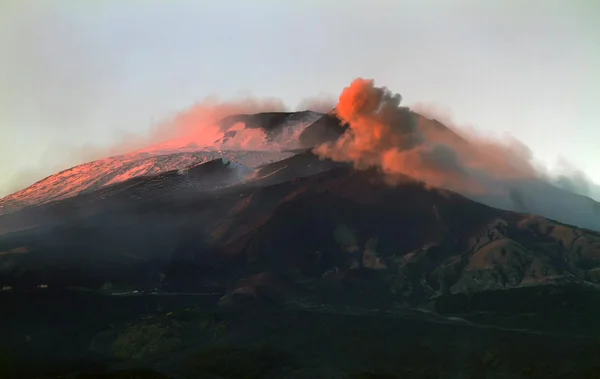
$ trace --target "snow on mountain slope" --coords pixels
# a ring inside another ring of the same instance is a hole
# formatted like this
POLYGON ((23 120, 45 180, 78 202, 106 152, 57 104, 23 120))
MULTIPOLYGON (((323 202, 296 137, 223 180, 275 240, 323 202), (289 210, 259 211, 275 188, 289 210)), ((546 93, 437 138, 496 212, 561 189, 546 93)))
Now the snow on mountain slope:
POLYGON ((223 158, 252 168, 289 157, 293 154, 285 151, 302 147, 299 136, 309 126, 324 116, 319 113, 307 111, 287 113, 282 112, 235 115, 227 117, 220 122, 216 129, 201 129, 198 133, 157 144, 129 154, 111 157, 83 164, 63 171, 39 181, 25 189, 0 199, 0 215, 16 211, 27 206, 38 205, 71 197, 86 191, 90 191, 137 177, 184 169, 219 158, 223 158))
POLYGON ((289 157, 291 153, 271 151, 241 151, 198 150, 158 154, 138 153, 111 157, 83 164, 63 171, 39 181, 25 189, 0 199, 0 215, 12 212, 31 205, 38 205, 71 197, 83 192, 95 190, 113 184, 137 177, 162 173, 174 170, 183 170, 201 163, 220 158, 224 158, 248 167, 256 167, 263 164, 289 157))

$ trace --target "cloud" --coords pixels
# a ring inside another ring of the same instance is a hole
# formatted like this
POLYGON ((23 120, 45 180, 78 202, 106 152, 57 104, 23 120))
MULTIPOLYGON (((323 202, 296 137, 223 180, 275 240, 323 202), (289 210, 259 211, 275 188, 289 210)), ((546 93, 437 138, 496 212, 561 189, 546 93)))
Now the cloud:
POLYGON ((210 97, 182 112, 156 126, 142 144, 146 145, 176 139, 178 144, 192 144, 196 146, 210 146, 221 137, 225 129, 219 122, 226 117, 234 115, 270 112, 283 112, 289 110, 282 100, 275 98, 259 98, 247 96, 236 100, 222 101, 215 97, 210 97))

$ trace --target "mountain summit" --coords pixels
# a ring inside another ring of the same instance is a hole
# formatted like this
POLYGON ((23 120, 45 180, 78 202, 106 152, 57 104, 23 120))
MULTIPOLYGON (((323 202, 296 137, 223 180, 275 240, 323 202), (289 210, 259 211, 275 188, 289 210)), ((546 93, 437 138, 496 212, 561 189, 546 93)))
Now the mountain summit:
MULTIPOLYGON (((337 110, 325 114, 310 112, 284 112, 234 115, 224 118, 220 123, 220 130, 208 144, 197 145, 192 138, 182 138, 155 145, 132 153, 91 162, 65 170, 42 180, 25 189, 0 199, 0 215, 17 211, 25 207, 39 205, 64 199, 140 176, 153 175, 175 170, 183 170, 221 157, 252 169, 290 157, 297 151, 334 143, 348 132, 348 123, 339 118, 337 110)), ((467 177, 459 182, 474 181, 470 186, 449 184, 448 188, 464 195, 473 200, 498 208, 524 213, 535 214, 569 224, 600 231, 600 204, 593 199, 559 188, 530 170, 525 162, 514 156, 514 162, 506 161, 506 152, 497 155, 497 147, 472 143, 438 121, 409 111, 409 117, 423 138, 435 141, 437 158, 444 164, 434 170, 456 170, 451 166, 444 167, 457 159, 447 147, 460 151, 461 155, 468 158, 472 166, 490 167, 503 172, 497 176, 481 175, 481 170, 469 172, 467 177), (478 186, 484 186, 482 191, 472 191, 478 186)))

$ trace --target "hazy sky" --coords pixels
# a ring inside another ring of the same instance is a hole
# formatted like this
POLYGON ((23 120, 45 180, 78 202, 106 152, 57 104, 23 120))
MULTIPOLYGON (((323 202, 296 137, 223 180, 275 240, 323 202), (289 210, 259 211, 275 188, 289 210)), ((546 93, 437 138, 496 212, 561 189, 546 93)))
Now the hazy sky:
POLYGON ((329 93, 337 96, 356 76, 371 78, 403 96, 405 104, 424 102, 445 107, 459 124, 469 124, 480 130, 499 134, 507 132, 529 145, 537 159, 551 166, 562 156, 600 183, 600 127, 597 108, 600 98, 600 2, 593 0, 416 0, 412 1, 380 0, 214 0, 138 0, 0 0, 0 196, 29 181, 34 181, 71 162, 78 152, 120 140, 128 133, 141 133, 172 114, 214 94, 226 99, 245 91, 257 96, 279 97, 292 107, 308 96, 329 93))

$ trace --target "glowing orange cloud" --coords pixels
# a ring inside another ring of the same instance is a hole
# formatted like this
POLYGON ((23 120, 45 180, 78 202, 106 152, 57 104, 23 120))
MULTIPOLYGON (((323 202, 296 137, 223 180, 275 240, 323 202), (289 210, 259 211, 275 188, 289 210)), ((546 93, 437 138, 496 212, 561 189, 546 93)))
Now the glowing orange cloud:
POLYGON ((493 179, 507 179, 533 176, 536 172, 530 163, 531 153, 524 145, 513 139, 502 141, 479 137, 472 133, 465 139, 440 123, 418 114, 405 107, 400 106, 402 98, 384 87, 376 87, 373 80, 359 78, 355 80, 341 93, 336 110, 339 118, 350 127, 337 141, 320 145, 314 150, 319 156, 337 161, 352 162, 356 168, 361 169, 376 167, 388 175, 406 175, 436 187, 442 187, 473 194, 487 191, 486 184, 493 179))

